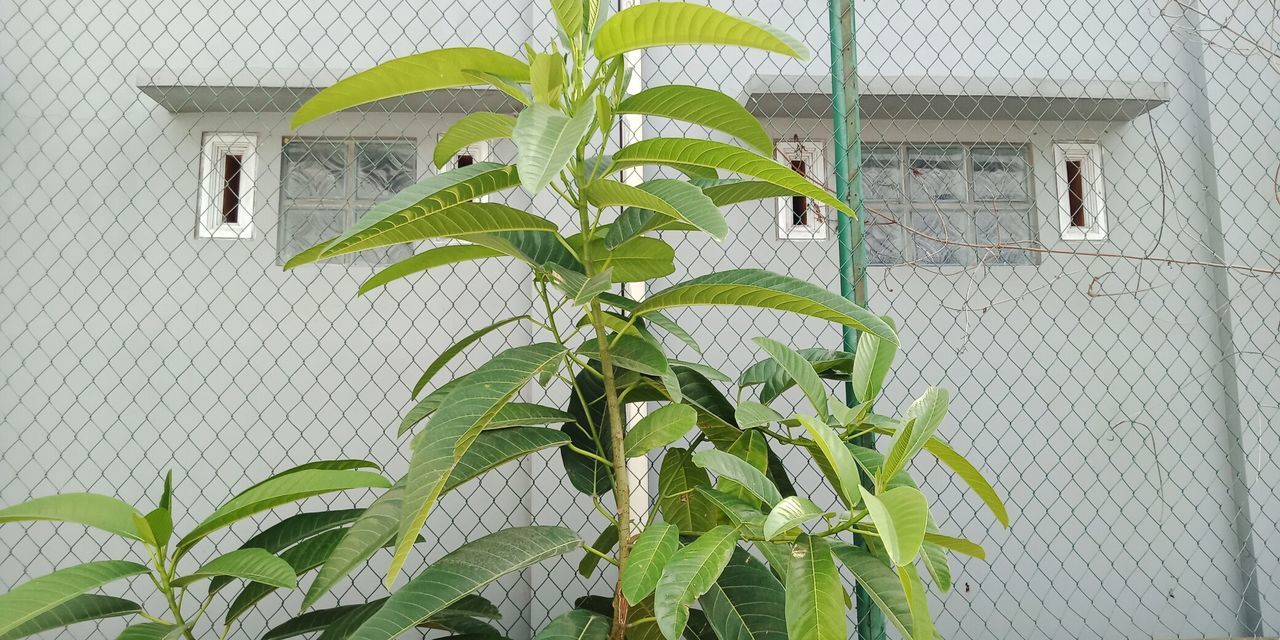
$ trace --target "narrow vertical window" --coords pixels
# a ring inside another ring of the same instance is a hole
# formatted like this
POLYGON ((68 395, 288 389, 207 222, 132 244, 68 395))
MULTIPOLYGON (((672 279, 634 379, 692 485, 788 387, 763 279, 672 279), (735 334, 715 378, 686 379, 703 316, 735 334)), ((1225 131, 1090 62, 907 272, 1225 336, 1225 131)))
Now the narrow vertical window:
POLYGON ((253 234, 252 217, 257 137, 251 134, 231 133, 205 133, 203 139, 200 167, 200 186, 196 235, 202 238, 251 238, 253 234))
POLYGON ((1100 146, 1095 143, 1064 142, 1055 144, 1060 227, 1062 240, 1104 240, 1107 236, 1107 224, 1102 173, 1102 154, 1100 146))
POLYGON ((473 155, 469 153, 461 153, 457 156, 455 164, 456 168, 471 166, 475 163, 475 159, 473 155))
MULTIPOLYGON (((824 206, 803 195, 791 195, 777 198, 777 235, 780 240, 824 240, 827 236, 827 226, 824 206)), ((821 184, 825 181, 825 144, 819 140, 804 140, 794 137, 790 139, 779 140, 776 145, 776 156, 781 163, 797 173, 821 184)))
POLYGON ((239 220, 240 198, 240 187, 242 167, 242 156, 235 154, 229 154, 225 156, 224 173, 225 178, 222 196, 222 222, 228 224, 236 224, 239 220))

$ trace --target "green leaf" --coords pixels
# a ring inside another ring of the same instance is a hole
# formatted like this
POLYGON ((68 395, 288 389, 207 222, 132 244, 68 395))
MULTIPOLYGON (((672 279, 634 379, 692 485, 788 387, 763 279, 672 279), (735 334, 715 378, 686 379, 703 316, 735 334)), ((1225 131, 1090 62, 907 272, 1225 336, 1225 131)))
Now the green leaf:
POLYGON ((878 487, 882 488, 886 486, 891 478, 904 468, 914 432, 915 432, 916 419, 908 419, 897 432, 892 443, 888 454, 885 458, 881 469, 876 478, 878 487))
POLYGON ((917 488, 900 485, 877 496, 860 487, 865 504, 891 562, 899 567, 914 561, 923 542, 928 514, 927 499, 917 488))
POLYGON ((404 433, 439 409, 445 398, 460 386, 471 373, 467 373, 459 376, 438 387, 418 401, 405 415, 398 430, 398 434, 404 433))
POLYGON ((618 105, 617 112, 663 117, 691 123, 732 135, 766 155, 772 155, 774 151, 772 138, 756 118, 736 100, 719 91, 694 86, 678 85, 667 85, 647 89, 626 98, 618 105))
POLYGON ((562 91, 565 81, 564 59, 558 54, 534 53, 530 61, 530 85, 535 102, 559 108, 561 103, 562 91))
POLYGON ((665 2, 655 2, 630 7, 609 18, 600 29, 594 44, 596 57, 601 60, 639 49, 660 46, 689 45, 715 45, 748 47, 782 54, 803 60, 808 59, 809 53, 806 47, 796 39, 773 27, 743 18, 732 16, 703 5, 665 2))
MULTIPOLYGON (((523 320, 532 319, 527 315, 520 315, 498 321, 471 333, 442 352, 430 363, 413 387, 411 397, 415 398, 430 381, 449 361, 468 347, 488 334, 506 325, 523 320)), ((397 435, 402 435, 417 422, 406 425, 403 421, 397 435)))
POLYGON ((920 578, 914 564, 897 567, 897 572, 911 611, 914 628, 913 640, 933 640, 936 636, 932 619, 929 613, 927 591, 920 578))
POLYGON ((697 413, 692 407, 681 404, 669 404, 661 407, 644 416, 626 434, 624 442, 626 457, 641 457, 653 449, 666 446, 678 440, 696 426, 697 413))
MULTIPOLYGON (((763 474, 768 472, 770 452, 765 436, 758 430, 743 431, 732 444, 726 448, 719 447, 724 451, 735 456, 763 474)), ((721 476, 717 482, 717 487, 735 495, 751 504, 758 510, 760 501, 753 492, 727 476, 721 476)))
POLYGON ((584 0, 551 0, 551 6, 561 31, 571 39, 584 31, 584 0))
POLYGON ((605 247, 614 248, 631 239, 653 231, 695 231, 699 229, 688 223, 652 210, 633 207, 627 207, 609 225, 605 237, 605 247))
POLYGON ((690 181, 696 186, 700 187, 703 191, 718 207, 722 207, 749 201, 769 199, 796 195, 793 190, 784 188, 769 182, 731 178, 727 179, 704 180, 700 179, 690 181))
POLYGON ((348 575, 392 539, 398 529, 400 512, 403 496, 403 487, 397 484, 378 497, 346 530, 341 540, 324 562, 318 575, 312 582, 305 596, 300 610, 304 611, 314 605, 319 598, 330 591, 337 581, 348 575))
POLYGON ((424 213, 419 209, 406 209, 403 215, 361 231, 348 241, 341 241, 323 252, 320 258, 329 258, 359 251, 436 238, 454 238, 469 240, 471 235, 516 231, 554 231, 556 227, 553 223, 538 216, 499 203, 478 203, 467 201, 424 213))
POLYGON ((145 518, 148 527, 151 531, 155 542, 158 547, 162 549, 167 548, 172 535, 173 529, 172 514, 165 508, 156 508, 147 514, 145 518))
POLYGON ((754 537, 760 537, 764 534, 762 528, 765 516, 760 510, 758 500, 753 503, 743 499, 737 495, 703 485, 695 486, 695 492, 704 498, 720 512, 727 516, 728 521, 742 529, 744 534, 754 537))
MULTIPOLYGON (((617 546, 619 536, 617 526, 610 523, 590 546, 601 553, 608 554, 617 546)), ((584 577, 589 577, 593 574, 601 559, 598 555, 588 552, 584 552, 584 556, 578 566, 578 573, 584 577)))
POLYGON ((817 449, 821 454, 829 476, 836 487, 836 491, 847 507, 851 508, 859 503, 860 477, 857 465, 851 452, 835 431, 825 424, 809 416, 799 415, 798 419, 813 440, 817 449))
POLYGON ((602 615, 581 609, 574 609, 553 619, 533 636, 534 640, 605 640, 609 637, 610 620, 602 615))
POLYGON ((204 520, 178 542, 178 547, 184 550, 212 532, 257 513, 288 503, 323 494, 362 488, 386 488, 391 485, 384 477, 376 473, 362 471, 319 469, 314 468, 296 471, 275 477, 257 485, 229 501, 204 520))
POLYGON ((381 608, 358 629, 352 637, 356 640, 389 640, 396 638, 462 598, 505 575, 577 548, 581 541, 572 531, 561 527, 532 526, 506 529, 467 543, 434 562, 393 594, 381 608))
MULTIPOLYGON (((584 369, 575 374, 574 385, 580 392, 571 394, 567 409, 575 419, 561 426, 561 431, 570 438, 574 446, 594 453, 606 459, 611 459, 612 451, 608 435, 606 399, 602 379, 584 369)), ((607 494, 613 487, 612 466, 571 450, 563 446, 560 450, 562 463, 573 487, 587 495, 598 496, 607 494)))
POLYGON ((612 270, 607 268, 589 277, 577 271, 558 265, 552 264, 551 269, 551 282, 576 304, 580 306, 588 304, 601 293, 608 291, 611 287, 612 270))
POLYGON ((841 324, 862 331, 866 331, 896 343, 896 337, 892 329, 876 316, 847 300, 816 285, 794 278, 756 269, 739 269, 700 276, 657 292, 637 306, 633 313, 639 316, 669 308, 712 305, 767 308, 809 316, 841 324))
MULTIPOLYGON (((876 336, 865 333, 859 336, 851 376, 855 396, 860 402, 872 401, 879 395, 888 372, 891 367, 898 348, 897 344, 884 341, 876 336)), ((891 318, 887 316, 880 317, 891 328, 896 328, 891 318)))
POLYGON ((951 572, 945 549, 926 540, 921 549, 921 559, 930 576, 942 592, 948 592, 951 587, 951 572))
POLYGON ((23 624, 0 636, 0 640, 17 640, 44 631, 68 626, 82 622, 129 615, 142 611, 141 605, 121 598, 92 594, 82 594, 71 599, 28 620, 23 624))
POLYGON ((787 345, 765 337, 758 337, 752 340, 770 355, 787 374, 798 385, 824 422, 831 416, 828 407, 829 395, 825 385, 807 360, 787 345))
POLYGON ((59 570, 21 584, 6 593, 0 595, 0 636, 4 636, 76 599, 81 594, 122 578, 147 573, 147 567, 133 562, 110 560, 87 563, 59 570))
POLYGON ((846 640, 848 636, 844 602, 844 589, 832 555, 831 545, 825 539, 801 534, 793 547, 786 583, 786 624, 789 640, 846 640))
MULTIPOLYGON (((790 374, 773 358, 766 358, 744 369, 739 377, 739 386, 746 387, 760 384, 764 385, 760 392, 760 403, 769 404, 796 383, 790 374)), ((841 380, 848 380, 848 370, 852 367, 854 354, 846 352, 821 348, 803 348, 796 351, 821 378, 841 380)))
POLYGON ((774 506, 765 521, 764 528, 765 538, 770 541, 806 522, 823 517, 827 512, 807 498, 796 496, 791 496, 784 499, 774 506))
POLYGON ((471 78, 479 85, 488 85, 501 91, 523 105, 528 106, 532 101, 526 90, 514 79, 473 69, 465 69, 464 74, 471 78))
POLYGON ((473 245, 449 245, 424 251, 387 267, 366 280, 359 288, 358 294, 362 295, 393 282, 436 267, 470 261, 503 256, 502 252, 490 248, 473 245))
MULTIPOLYGON (((646 375, 660 376, 670 369, 669 362, 660 348, 648 340, 635 336, 626 334, 619 336, 608 334, 608 338, 612 340, 616 337, 616 341, 610 349, 610 354, 614 366, 633 371, 646 375)), ((600 355, 599 344, 596 337, 591 337, 577 350, 578 354, 589 359, 598 360, 600 355)))
POLYGON ((664 456, 659 471, 657 506, 664 520, 678 527, 682 533, 701 533, 707 531, 714 523, 714 509, 703 495, 697 493, 695 489, 698 485, 710 486, 710 479, 706 471, 692 462, 689 452, 682 448, 669 448, 664 456))
POLYGON ((678 640, 688 622, 690 606, 713 585, 729 561, 738 538, 737 529, 723 524, 709 531, 687 546, 675 552, 666 565, 655 589, 655 611, 659 628, 669 640, 678 640))
MULTIPOLYGON (((366 509, 347 509, 341 510, 300 513, 285 519, 247 540, 240 548, 259 548, 277 554, 304 541, 355 522, 365 513, 366 509)), ((216 592, 233 579, 225 576, 218 576, 213 578, 210 584, 210 592, 216 592)))
POLYGON ((906 595, 893 569, 864 549, 842 542, 833 542, 833 550, 835 555, 853 574, 857 583, 905 638, 912 638, 914 626, 906 595))
POLYGON ((652 593, 667 563, 675 551, 679 548, 678 527, 668 524, 659 522, 651 524, 642 531, 632 547, 621 575, 621 586, 624 596, 630 604, 635 605, 646 599, 652 593))
POLYGON ((786 595, 782 584, 766 569, 758 565, 731 564, 724 569, 716 582, 700 599, 706 618, 720 640, 788 640, 785 618, 785 605, 786 595))
POLYGON ((296 588, 296 575, 287 562, 265 550, 256 548, 242 548, 215 558, 192 573, 174 580, 173 584, 178 587, 186 587, 197 581, 218 576, 227 576, 289 589, 296 588))
MULTIPOLYGON (((654 312, 647 315, 646 320, 668 332, 687 345, 697 353, 701 354, 702 350, 690 334, 669 318, 661 313, 654 312)), ((630 313, 639 305, 638 301, 632 300, 618 294, 606 293, 598 297, 604 303, 630 313)), ((687 363, 682 363, 688 368, 699 368, 695 365, 691 366, 687 363)))
POLYGON ((67 493, 37 498, 0 510, 0 523, 28 521, 48 521, 74 523, 96 528, 132 540, 142 540, 134 518, 142 516, 132 506, 114 497, 90 493, 67 493))
MULTIPOLYGON (((287 563, 296 578, 322 565, 331 555, 345 536, 346 529, 331 529, 305 540, 279 553, 279 559, 287 563)), ((228 608, 223 622, 230 624, 255 604, 280 587, 267 583, 251 581, 234 598, 228 608)))
POLYGON ((323 90, 306 102, 293 117, 290 127, 297 128, 308 122, 335 112, 379 100, 425 91, 474 85, 479 83, 467 70, 476 70, 527 82, 529 77, 529 66, 517 59, 488 49, 467 47, 442 49, 395 59, 344 79, 323 90))
POLYGON ((558 264, 581 271, 583 267, 577 258, 564 246, 558 233, 545 231, 512 231, 508 232, 486 233, 460 236, 459 239, 499 251, 537 268, 546 269, 552 264, 558 264))
POLYGON ((611 228, 606 240, 606 247, 616 247, 631 237, 658 228, 669 218, 707 232, 721 242, 727 236, 728 228, 726 220, 712 200, 698 188, 682 180, 656 179, 634 186, 611 180, 598 180, 589 184, 583 195, 596 207, 624 206, 654 211, 662 215, 634 228, 620 228, 618 232, 611 228))
POLYGON ((924 537, 925 544, 944 548, 980 559, 986 559, 985 551, 982 546, 969 540, 945 535, 927 530, 924 537))
POLYGON ((929 387, 924 394, 909 407, 905 415, 906 420, 915 420, 915 424, 903 464, 909 462, 925 445, 932 437, 946 416, 949 402, 949 394, 945 389, 937 387, 929 387))
POLYGON ((165 624, 152 622, 147 622, 129 626, 120 633, 115 640, 177 640, 183 637, 186 627, 178 625, 165 624))
POLYGON ((674 249, 667 243, 657 238, 635 237, 611 249, 607 249, 602 239, 594 240, 591 253, 592 259, 598 271, 607 267, 612 269, 611 279, 613 283, 632 282, 640 282, 663 277, 674 273, 674 249))
POLYGON ((1007 528, 1009 524, 1009 517, 1006 509, 998 494, 977 468, 946 443, 936 438, 931 438, 925 442, 924 448, 941 462, 950 468, 980 497, 996 517, 999 522, 1007 528))
POLYGON ((735 418, 739 427, 743 429, 750 429, 765 426, 772 423, 780 422, 784 419, 782 415, 766 405, 752 401, 742 401, 735 410, 735 418))
POLYGON ((415 539, 456 465, 457 461, 498 412, 536 373, 564 355, 564 348, 554 343, 538 343, 506 350, 479 367, 445 398, 425 427, 413 439, 409 470, 405 478, 405 492, 398 544, 385 583, 392 584, 406 560, 415 539))
POLYGON ((778 490, 763 472, 738 457, 727 452, 707 449, 694 453, 692 459, 697 465, 715 472, 721 476, 729 478, 746 489, 757 499, 772 507, 783 499, 778 490))
POLYGON ((510 115, 487 112, 477 112, 465 115, 452 125, 440 138, 433 152, 433 164, 438 168, 444 167, 463 149, 478 142, 511 137, 516 118, 510 115))
POLYGON ((529 193, 536 194, 548 185, 561 171, 572 157, 579 143, 593 126, 595 114, 594 102, 588 102, 571 118, 555 108, 545 104, 535 103, 520 113, 511 136, 518 149, 517 165, 522 185, 529 193))
POLYGON ((278 625, 262 636, 261 640, 283 640, 322 631, 351 612, 366 605, 356 605, 343 605, 328 609, 319 610, 303 614, 278 625))
POLYGON ((681 138, 650 138, 626 146, 613 155, 613 171, 644 165, 664 165, 676 168, 695 167, 712 170, 722 170, 752 177, 808 197, 849 215, 853 215, 853 211, 831 193, 790 168, 770 158, 734 145, 716 141, 681 138))

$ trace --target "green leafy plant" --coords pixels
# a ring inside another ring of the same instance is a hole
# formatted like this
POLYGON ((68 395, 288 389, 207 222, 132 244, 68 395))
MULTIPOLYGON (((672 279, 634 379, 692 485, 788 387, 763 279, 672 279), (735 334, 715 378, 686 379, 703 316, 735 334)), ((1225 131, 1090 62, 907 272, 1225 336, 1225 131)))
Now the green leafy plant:
MULTIPOLYGON (((499 634, 479 620, 489 609, 472 594, 506 574, 580 548, 586 575, 604 563, 618 568, 614 594, 584 598, 538 631, 538 639, 760 638, 830 640, 847 638, 845 577, 854 579, 906 638, 934 638, 920 566, 939 589, 950 588, 949 553, 984 557, 979 544, 940 533, 926 497, 906 469, 924 451, 951 469, 1008 525, 1003 503, 978 470, 936 435, 947 413, 947 392, 932 387, 896 418, 875 407, 899 343, 893 323, 809 282, 752 268, 698 276, 634 301, 611 291, 620 283, 672 275, 675 251, 658 233, 705 233, 722 240, 730 228, 720 208, 741 202, 802 194, 850 216, 848 205, 772 158, 772 139, 751 114, 728 96, 697 86, 662 86, 627 95, 627 51, 674 45, 742 46, 803 59, 804 45, 773 28, 695 4, 647 2, 609 16, 598 0, 552 0, 560 40, 544 50, 528 45, 523 59, 480 48, 452 48, 396 59, 341 81, 308 101, 294 117, 294 126, 355 106, 417 92, 468 86, 493 86, 521 103, 520 114, 470 113, 445 133, 433 157, 438 165, 473 141, 509 138, 518 150, 515 165, 483 162, 428 177, 372 209, 350 229, 292 258, 287 268, 361 251, 437 238, 457 240, 385 268, 361 287, 361 294, 441 265, 484 259, 512 259, 530 266, 540 313, 502 319, 474 332, 432 361, 414 387, 415 400, 397 430, 411 437, 409 471, 336 537, 308 590, 301 615, 266 634, 274 640, 319 631, 325 639, 389 640, 421 625, 475 638, 499 634), (506 529, 466 543, 422 569, 385 599, 311 611, 319 599, 381 548, 393 548, 386 584, 393 587, 440 495, 504 462, 557 447, 572 486, 592 498, 607 524, 591 545, 561 526, 506 529), (739 372, 734 400, 722 390, 735 379, 705 364, 674 359, 660 338, 664 335, 701 354, 700 345, 666 311, 701 306, 755 307, 810 316, 862 332, 855 353, 755 339, 763 358, 739 372), (739 141, 657 137, 612 149, 609 136, 622 114, 652 115, 693 123, 739 141), (472 371, 441 384, 435 377, 460 353, 487 335, 519 325, 541 336, 537 342, 507 349, 472 371), (518 187, 534 194, 551 189, 575 220, 567 229, 533 213, 478 198, 518 187), (641 519, 630 497, 628 458, 660 457, 657 506, 641 519), (813 461, 828 483, 799 493, 780 460, 791 448, 813 461), (569 393, 563 408, 514 401, 534 381, 569 393), (656 166, 660 173, 637 185, 616 179, 620 170, 656 166), (773 408, 789 389, 797 389, 809 406, 800 413, 773 408), (659 405, 628 430, 623 410, 638 404, 659 405), (873 433, 888 439, 887 453, 865 446, 873 433), (832 397, 831 383, 845 382, 846 403, 832 397)), ((172 565, 159 563, 161 576, 173 587, 172 565)))
POLYGON ((188 556, 212 534, 242 520, 311 497, 358 489, 385 489, 392 486, 373 463, 361 460, 335 460, 301 465, 271 476, 235 495, 184 535, 175 536, 174 526, 176 510, 171 472, 165 476, 161 495, 154 509, 144 511, 111 496, 89 493, 68 493, 42 497, 0 510, 0 523, 43 521, 78 524, 112 534, 133 543, 132 559, 101 560, 69 567, 29 581, 0 596, 0 639, 10 640, 74 624, 114 617, 135 616, 144 620, 127 628, 120 639, 196 638, 202 626, 214 625, 207 613, 216 596, 232 583, 241 582, 221 623, 225 638, 239 617, 276 589, 296 589, 299 576, 319 566, 363 510, 359 509, 308 512, 290 516, 265 529, 238 548, 194 567, 188 556), (93 593, 106 584, 145 575, 165 603, 166 611, 153 615, 143 605, 123 598, 93 593))

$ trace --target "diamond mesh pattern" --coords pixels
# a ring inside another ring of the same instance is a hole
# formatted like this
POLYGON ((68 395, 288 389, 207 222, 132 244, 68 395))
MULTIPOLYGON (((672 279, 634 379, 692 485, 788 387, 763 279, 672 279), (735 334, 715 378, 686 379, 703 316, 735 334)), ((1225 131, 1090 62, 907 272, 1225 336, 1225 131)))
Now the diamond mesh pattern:
MULTIPOLYGON (((998 208, 957 224, 942 205, 867 206, 877 254, 904 257, 867 270, 871 307, 896 318, 905 344, 883 406, 903 407, 929 384, 951 389, 953 412, 941 432, 985 471, 1010 505, 1014 525, 1006 532, 942 470, 920 462, 944 529, 985 543, 990 559, 954 562, 955 590, 933 598, 943 638, 1161 638, 1280 634, 1280 466, 1277 461, 1280 270, 1280 7, 1272 0, 859 2, 857 46, 865 88, 863 138, 870 144, 1026 145, 1032 205, 1027 221, 998 208), (1061 240, 1054 142, 1100 143, 1107 221, 1105 241, 1061 240), (940 244, 961 258, 949 265, 902 248, 940 244)), ((523 272, 494 262, 446 267, 360 298, 354 292, 375 266, 356 260, 283 272, 277 266, 283 147, 292 135, 416 143, 418 175, 429 173, 431 145, 450 122, 493 97, 458 91, 426 100, 410 97, 289 131, 287 110, 307 88, 416 50, 479 43, 516 55, 525 39, 548 43, 555 35, 541 4, 493 1, 157 0, 141 3, 16 0, 0 10, 0 415, 0 504, 60 491, 96 490, 148 505, 166 468, 175 470, 181 531, 235 491, 279 468, 322 457, 372 457, 397 475, 408 464, 391 432, 423 365, 481 320, 526 312, 533 301, 523 272), (201 138, 205 132, 254 133, 258 140, 252 239, 195 238, 201 138)), ((715 86, 750 103, 777 138, 827 141, 824 182, 833 187, 827 5, 813 0, 716 0, 711 4, 798 33, 816 54, 806 63, 732 49, 657 49, 642 58, 644 83, 715 86)), ((504 468, 446 498, 430 520, 421 554, 429 561, 477 534, 510 525, 564 523, 594 538, 593 506, 563 480, 557 455, 543 455, 504 468)), ((762 266, 837 288, 834 221, 824 241, 781 241, 775 203, 732 207, 733 234, 723 244, 670 236, 689 273, 762 266)), ((838 347, 841 335, 829 326, 767 312, 709 308, 678 315, 705 348, 706 362, 735 373, 760 357, 749 338, 763 334, 804 346, 838 347)), ((129 553, 123 542, 68 526, 0 526, 0 590, 67 564, 129 553)), ((501 624, 518 640, 583 594, 607 593, 609 573, 583 580, 572 556, 534 568, 485 591, 505 613, 501 624)), ((254 637, 298 610, 295 595, 271 597, 246 617, 234 637, 254 637)), ((530 336, 514 329, 482 340, 450 367, 458 374, 530 336)), ((329 601, 356 602, 383 592, 374 570, 329 601)), ((513 194, 508 203, 564 220, 551 198, 513 194)), ((819 477, 803 455, 784 459, 799 483, 816 487, 819 477)), ((705 133, 656 118, 645 123, 644 136, 705 133)), ((115 620, 49 637, 115 637, 115 620)), ((226 532, 223 550, 253 533, 247 522, 226 532)), ((496 144, 492 160, 513 161, 511 145, 496 144)), ((367 495, 329 500, 336 506, 367 503, 367 495)))

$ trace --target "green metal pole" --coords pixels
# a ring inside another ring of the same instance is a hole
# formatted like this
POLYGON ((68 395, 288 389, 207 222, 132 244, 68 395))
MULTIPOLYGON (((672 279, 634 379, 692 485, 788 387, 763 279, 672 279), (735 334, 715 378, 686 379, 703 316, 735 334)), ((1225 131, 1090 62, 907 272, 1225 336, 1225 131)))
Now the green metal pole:
MULTIPOLYGON (((866 253, 863 239, 865 214, 861 173, 861 125, 857 69, 855 0, 829 0, 829 20, 833 110, 833 130, 836 185, 836 195, 856 211, 856 219, 837 214, 837 246, 841 296, 863 307, 867 302, 866 253), (850 131, 854 139, 850 143, 850 131)), ((855 595, 859 640, 885 640, 885 621, 881 612, 862 587, 858 584, 855 595)), ((858 334, 848 326, 842 329, 843 349, 851 353, 856 349, 858 334)), ((850 407, 858 402, 851 382, 845 382, 845 401, 850 407)), ((868 434, 860 437, 859 445, 874 448, 874 435, 868 434)))

